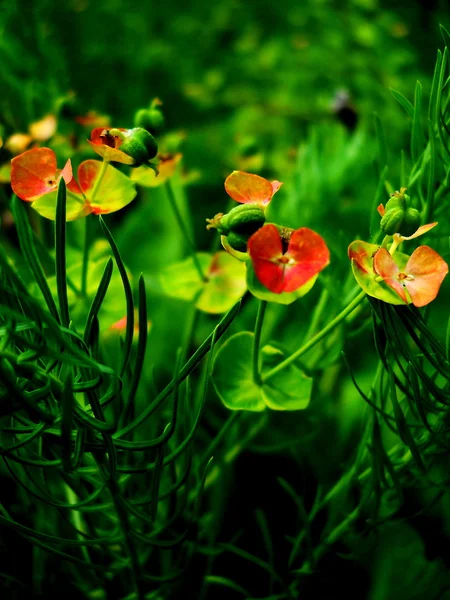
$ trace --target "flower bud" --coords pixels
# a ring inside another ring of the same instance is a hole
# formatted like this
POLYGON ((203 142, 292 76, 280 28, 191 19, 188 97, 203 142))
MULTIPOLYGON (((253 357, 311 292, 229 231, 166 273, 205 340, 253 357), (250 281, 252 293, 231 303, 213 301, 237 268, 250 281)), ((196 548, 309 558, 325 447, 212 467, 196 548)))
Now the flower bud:
POLYGON ((154 137, 146 129, 139 127, 126 131, 123 135, 123 141, 120 146, 120 150, 135 159, 135 166, 139 166, 146 163, 157 155, 158 147, 154 137))
POLYGON ((405 213, 402 225, 398 232, 403 236, 407 237, 415 233, 420 226, 420 220, 421 222, 420 214, 418 210, 413 208, 408 208, 405 213))
POLYGON ((247 234, 238 233, 232 230, 226 237, 228 244, 235 250, 242 252, 247 252, 247 243, 250 236, 247 234))
POLYGON ((222 217, 219 226, 219 232, 225 235, 232 231, 241 234, 246 234, 248 237, 261 227, 265 222, 265 215, 264 210, 260 205, 254 204, 241 204, 222 217))
POLYGON ((398 232, 399 232, 404 219, 405 211, 401 208, 392 208, 389 210, 387 210, 381 220, 380 225, 381 230, 387 235, 393 235, 398 232))
POLYGON ((401 190, 396 192, 392 193, 390 199, 387 203, 385 208, 386 212, 393 208, 399 208, 405 211, 407 207, 407 201, 409 200, 409 196, 405 194, 407 188, 403 187, 399 189, 401 190))
POLYGON ((164 126, 164 117, 161 111, 157 108, 150 109, 141 109, 137 111, 134 118, 134 122, 135 126, 139 128, 143 128, 150 132, 151 134, 156 135, 160 133, 164 126))

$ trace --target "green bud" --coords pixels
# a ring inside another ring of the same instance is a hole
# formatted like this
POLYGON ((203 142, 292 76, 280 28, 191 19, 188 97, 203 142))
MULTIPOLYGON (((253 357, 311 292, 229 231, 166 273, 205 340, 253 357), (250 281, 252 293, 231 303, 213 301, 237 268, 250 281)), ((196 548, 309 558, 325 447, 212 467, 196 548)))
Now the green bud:
POLYGON ((386 211, 384 215, 381 220, 380 225, 381 230, 387 235, 393 235, 398 232, 399 232, 404 218, 405 212, 402 208, 391 208, 390 210, 386 211))
POLYGON ((219 232, 226 236, 231 231, 249 236, 259 229, 265 222, 265 216, 264 209, 259 204, 240 204, 234 208, 228 213, 221 218, 219 232))
POLYGON ((402 225, 398 232, 403 236, 408 237, 412 235, 420 226, 420 220, 421 222, 420 214, 418 210, 413 208, 408 208, 405 213, 402 225))
POLYGON ((231 231, 226 237, 229 244, 232 248, 240 252, 247 252, 247 243, 250 236, 248 235, 231 231))
POLYGON ((402 187, 399 191, 394 192, 391 196, 389 201, 386 204, 385 208, 386 212, 394 208, 398 208, 404 211, 407 209, 407 201, 409 200, 409 196, 405 194, 406 188, 402 187))
POLYGON ((135 166, 139 166, 146 163, 157 155, 158 147, 154 137, 144 128, 139 127, 130 130, 124 133, 124 140, 118 149, 135 159, 135 166))
POLYGON ((134 122, 135 126, 139 128, 143 128, 150 132, 151 134, 156 135, 160 133, 164 126, 164 117, 161 111, 157 108, 150 109, 141 109, 137 111, 134 118, 134 122))

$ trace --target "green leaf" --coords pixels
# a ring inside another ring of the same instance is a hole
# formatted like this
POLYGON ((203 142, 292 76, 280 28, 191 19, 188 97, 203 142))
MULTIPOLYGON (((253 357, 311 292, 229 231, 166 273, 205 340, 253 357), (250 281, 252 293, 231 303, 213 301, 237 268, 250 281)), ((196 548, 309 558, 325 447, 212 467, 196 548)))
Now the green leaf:
POLYGON ((416 81, 415 98, 413 120, 411 138, 411 154, 414 162, 417 162, 424 150, 425 144, 424 132, 421 120, 422 100, 422 87, 419 81, 416 81))
POLYGON ((114 167, 108 165, 97 190, 96 187, 97 177, 99 177, 102 165, 101 161, 87 161, 85 162, 95 163, 97 171, 96 176, 92 182, 92 190, 86 190, 86 194, 92 210, 96 214, 103 214, 117 211, 130 203, 135 198, 136 194, 135 184, 130 178, 114 167), (94 197, 91 202, 91 195, 94 197))
POLYGON ((252 262, 250 260, 246 262, 247 270, 247 285, 250 292, 258 299, 285 305, 289 305, 310 291, 317 279, 318 275, 315 276, 297 290, 293 292, 283 292, 280 294, 276 294, 267 289, 258 279, 253 268, 252 262))
MULTIPOLYGON (((82 196, 67 192, 66 209, 66 221, 72 221, 78 219, 87 215, 91 212, 82 196)), ((32 208, 38 212, 41 216, 51 220, 56 220, 57 191, 53 191, 40 197, 31 204, 32 208)))
MULTIPOLYGON (((232 410, 247 410, 255 412, 262 412, 267 407, 276 410, 301 410, 306 408, 309 403, 313 381, 305 376, 296 366, 292 365, 270 378, 268 382, 260 386, 254 382, 253 377, 252 359, 254 334, 250 332, 241 332, 228 339, 218 352, 215 358, 212 373, 212 381, 217 393, 226 407, 232 410)), ((265 345, 261 350, 262 365, 262 379, 265 373, 269 371, 284 359, 284 353, 270 345, 265 345)))
POLYGON ((247 288, 245 280, 245 266, 227 253, 220 251, 215 254, 197 253, 196 256, 202 270, 207 276, 207 282, 201 280, 192 257, 187 258, 180 262, 166 267, 151 281, 153 288, 170 297, 195 303, 197 309, 207 313, 220 314, 228 311, 245 292, 247 288))
POLYGON ((399 92, 391 88, 390 89, 391 93, 405 111, 410 118, 413 119, 414 113, 414 108, 411 102, 404 96, 399 92))

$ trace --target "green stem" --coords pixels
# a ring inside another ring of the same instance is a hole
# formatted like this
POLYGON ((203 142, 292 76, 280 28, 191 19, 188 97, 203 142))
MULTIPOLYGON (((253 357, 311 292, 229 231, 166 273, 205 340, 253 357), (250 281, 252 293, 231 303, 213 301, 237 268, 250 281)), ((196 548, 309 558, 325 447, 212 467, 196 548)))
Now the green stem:
POLYGON ((196 254, 194 245, 190 237, 182 216, 178 207, 173 189, 170 180, 168 180, 165 185, 167 191, 167 195, 176 219, 180 229, 187 243, 193 262, 201 280, 204 282, 208 281, 207 277, 204 274, 198 258, 196 254))
POLYGON ((280 363, 261 378, 263 383, 290 365, 323 339, 326 335, 334 329, 358 306, 362 303, 366 296, 366 294, 363 290, 349 305, 315 336, 306 343, 290 356, 280 363))
MULTIPOLYGON (((82 264, 81 285, 81 293, 84 298, 87 293, 87 281, 88 269, 89 255, 91 244, 91 240, 92 230, 89 217, 85 218, 85 233, 82 264)), ((90 199, 91 204, 94 200, 102 182, 110 161, 107 160, 103 160, 99 173, 94 185, 90 199)))
POLYGON ((260 371, 260 345, 262 329, 265 313, 267 306, 267 301, 261 300, 259 304, 257 316, 255 324, 254 336, 253 345, 253 380, 255 384, 260 385, 262 384, 262 381, 260 371))

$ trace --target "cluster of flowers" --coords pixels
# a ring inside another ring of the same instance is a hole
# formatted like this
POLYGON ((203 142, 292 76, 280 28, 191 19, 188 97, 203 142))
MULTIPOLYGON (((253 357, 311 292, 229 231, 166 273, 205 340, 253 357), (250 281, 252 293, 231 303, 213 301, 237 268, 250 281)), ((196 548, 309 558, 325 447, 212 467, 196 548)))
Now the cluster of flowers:
MULTIPOLYGON (((266 210, 274 195, 283 184, 278 181, 270 181, 257 175, 235 170, 225 181, 225 190, 239 205, 226 214, 220 213, 208 221, 208 229, 216 229, 220 234, 223 247, 233 256, 247 264, 247 283, 250 290, 257 297, 289 304, 310 290, 320 272, 329 264, 330 254, 326 243, 318 233, 306 227, 293 229, 266 222, 266 210)), ((44 217, 55 219, 56 193, 59 182, 63 177, 67 187, 67 220, 72 220, 91 214, 109 213, 121 209, 136 196, 133 180, 109 165, 110 161, 137 167, 146 166, 145 181, 151 166, 153 179, 158 173, 158 167, 150 161, 157 156, 158 148, 152 134, 141 126, 128 130, 97 127, 92 131, 89 142, 94 151, 103 158, 103 162, 87 159, 79 165, 76 180, 69 159, 62 169, 57 169, 56 154, 49 148, 33 148, 12 159, 11 170, 11 186, 16 196, 28 202, 44 217)), ((397 251, 398 246, 405 240, 411 240, 429 231, 437 222, 420 227, 420 216, 417 210, 407 206, 408 197, 403 187, 399 192, 395 192, 385 207, 379 205, 378 210, 382 218, 380 225, 386 236, 381 246, 358 240, 349 245, 349 254, 355 279, 367 294, 393 304, 413 304, 420 307, 434 300, 448 271, 447 263, 429 246, 419 246, 410 257, 397 251)), ((159 156, 162 179, 168 177, 175 170, 178 156, 167 159, 159 156)))
MULTIPOLYGON (((296 293, 295 299, 311 288, 319 272, 329 264, 329 252, 325 242, 320 235, 308 228, 294 230, 266 222, 265 209, 282 184, 278 181, 269 181, 257 175, 235 171, 225 180, 225 188, 230 197, 246 206, 233 208, 227 215, 219 214, 209 221, 208 228, 216 228, 221 235, 224 248, 237 258, 245 261, 260 283, 273 294, 296 293)), ((380 205, 377 210, 382 218, 380 226, 386 235, 381 246, 358 240, 350 244, 348 252, 355 278, 364 291, 369 295, 393 304, 413 304, 418 307, 423 307, 435 298, 448 271, 448 265, 437 252, 428 246, 419 246, 410 257, 396 250, 403 241, 416 238, 428 232, 436 223, 420 226, 420 216, 417 210, 406 205, 409 198, 405 193, 406 189, 402 188, 399 192, 393 193, 386 206, 380 205)))

